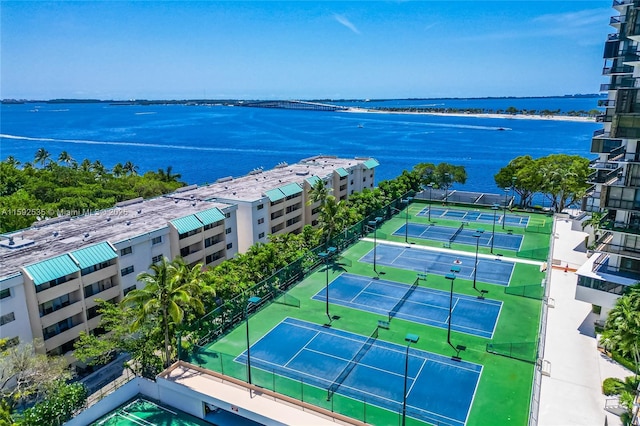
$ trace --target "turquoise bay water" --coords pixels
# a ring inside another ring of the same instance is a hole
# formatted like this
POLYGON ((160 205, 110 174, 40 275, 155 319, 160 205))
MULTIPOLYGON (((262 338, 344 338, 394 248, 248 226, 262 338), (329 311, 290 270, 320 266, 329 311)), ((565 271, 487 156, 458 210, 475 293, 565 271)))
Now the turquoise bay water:
MULTIPOLYGON (((109 168, 119 162, 132 161, 140 167, 140 172, 171 166, 186 182, 204 184, 226 176, 241 176, 258 167, 271 168, 281 162, 294 163, 303 158, 323 154, 343 157, 372 156, 382 163, 376 172, 377 180, 392 178, 420 162, 444 162, 466 166, 468 182, 455 188, 473 191, 496 191, 493 175, 515 157, 528 154, 535 158, 554 153, 589 156, 590 140, 594 130, 602 127, 596 123, 416 115, 301 111, 219 106, 156 105, 148 106, 113 106, 106 104, 62 104, 30 103, 1 106, 0 155, 3 159, 11 155, 23 162, 32 161, 37 148, 44 147, 56 159, 61 151, 67 151, 78 161, 87 158, 100 161, 109 168)), ((587 110, 595 108, 597 98, 549 98, 541 99, 434 100, 375 102, 376 106, 443 104, 438 106, 505 108, 511 105, 521 108, 538 109, 587 110)))

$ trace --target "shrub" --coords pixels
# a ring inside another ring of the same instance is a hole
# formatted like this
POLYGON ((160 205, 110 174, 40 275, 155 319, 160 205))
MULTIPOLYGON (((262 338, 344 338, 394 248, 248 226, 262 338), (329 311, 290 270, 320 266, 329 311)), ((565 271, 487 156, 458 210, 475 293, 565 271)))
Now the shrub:
POLYGON ((617 378, 608 378, 604 380, 602 387, 603 394, 608 396, 613 395, 620 395, 625 388, 625 383, 621 380, 617 378))

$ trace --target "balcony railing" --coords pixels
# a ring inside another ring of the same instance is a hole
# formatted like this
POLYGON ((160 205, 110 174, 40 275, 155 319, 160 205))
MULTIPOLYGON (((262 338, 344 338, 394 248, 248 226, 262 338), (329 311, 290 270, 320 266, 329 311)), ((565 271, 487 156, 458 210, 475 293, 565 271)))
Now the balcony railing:
POLYGON ((612 16, 610 19, 610 25, 614 26, 622 24, 626 22, 626 16, 622 15, 617 15, 619 16, 612 16))
POLYGON ((640 223, 630 224, 622 222, 616 222, 611 220, 605 219, 600 224, 600 228, 604 230, 634 234, 639 235, 640 233, 640 223))
POLYGON ((618 66, 604 67, 602 73, 603 75, 620 74, 632 74, 634 69, 632 66, 626 65, 620 65, 622 66, 618 66))
POLYGON ((602 100, 598 100, 598 106, 601 107, 615 107, 616 103, 616 101, 611 99, 600 99, 602 100))
POLYGON ((613 0, 613 2, 612 7, 615 8, 626 7, 624 6, 632 5, 634 4, 634 0, 613 0))
POLYGON ((593 132, 593 137, 608 137, 610 136, 610 132, 605 132, 605 130, 603 129, 598 129, 593 132))
POLYGON ((616 181, 618 178, 618 173, 621 169, 619 167, 610 170, 606 168, 602 168, 597 170, 589 175, 586 182, 593 184, 598 184, 596 183, 605 184, 610 183, 616 181))

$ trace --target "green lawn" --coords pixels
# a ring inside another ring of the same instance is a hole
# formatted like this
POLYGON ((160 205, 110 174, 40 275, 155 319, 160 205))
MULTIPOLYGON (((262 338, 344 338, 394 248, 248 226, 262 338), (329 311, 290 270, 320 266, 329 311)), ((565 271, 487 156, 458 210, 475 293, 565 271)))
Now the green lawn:
MULTIPOLYGON (((482 365, 483 369, 467 423, 471 425, 526 424, 528 419, 541 307, 541 300, 506 293, 503 286, 478 283, 478 287, 490 291, 485 297, 503 302, 502 311, 492 340, 452 331, 452 341, 468 347, 461 355, 464 360, 482 365), (486 352, 487 344, 492 343, 496 347, 525 342, 530 344, 524 350, 532 360, 527 362, 486 352)), ((327 402, 327 391, 255 369, 252 374, 253 382, 262 386, 376 425, 398 425, 398 414, 337 395, 327 402)), ((312 296, 325 286, 325 270, 321 267, 289 291, 290 295, 300 300, 300 308, 273 303, 250 318, 250 341, 255 342, 288 316, 319 324, 326 323, 325 302, 311 300, 312 296)), ((541 283, 545 276, 539 265, 547 256, 540 258, 539 253, 548 252, 552 217, 527 213, 531 217, 532 229, 510 228, 512 232, 524 235, 523 252, 536 254, 540 262, 517 263, 510 284, 511 288, 526 286, 541 296, 543 290, 541 283)), ((232 360, 246 349, 245 326, 243 322, 228 334, 190 357, 190 361, 198 365, 246 380, 246 367, 232 360)), ((406 321, 395 317, 389 330, 379 329, 379 339, 403 345, 406 333, 418 334, 421 338, 413 347, 449 357, 455 354, 446 341, 447 330, 406 321)), ((331 327, 367 336, 384 316, 331 304, 330 313, 341 317, 331 327)), ((356 261, 374 247, 370 241, 360 241, 341 254, 353 264, 344 268, 350 273, 373 277, 372 265, 356 261)), ((416 272, 378 265, 378 271, 383 271, 385 280, 411 284, 416 278, 416 272)), ((395 237, 390 235, 406 222, 403 212, 381 225, 378 236, 393 241, 404 241, 404 237, 395 237)), ((443 277, 430 274, 427 280, 420 282, 420 286, 449 291, 450 282, 443 277)), ((470 280, 456 279, 454 292, 477 296, 470 280)), ((410 208, 411 222, 427 222, 427 218, 414 215, 425 206, 414 203, 410 208)), ((512 261, 520 261, 522 254, 502 250, 497 252, 512 261)), ((416 244, 442 248, 442 242, 413 239, 416 244)), ((454 243, 452 249, 475 252, 475 247, 454 243)), ((457 227, 461 222, 438 220, 438 225, 457 227)), ((341 272, 330 270, 330 281, 341 272)), ((491 224, 476 224, 491 232, 491 224)), ((407 424, 422 424, 409 418, 407 424)), ((489 248, 481 248, 480 253, 489 253, 489 248)))

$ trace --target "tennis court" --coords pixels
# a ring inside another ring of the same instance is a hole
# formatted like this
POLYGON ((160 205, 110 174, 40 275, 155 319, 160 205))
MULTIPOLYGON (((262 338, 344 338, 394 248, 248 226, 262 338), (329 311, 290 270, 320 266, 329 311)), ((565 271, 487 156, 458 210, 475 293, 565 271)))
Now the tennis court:
MULTIPOLYGON (((450 293, 438 290, 416 287, 400 283, 344 273, 337 277, 329 286, 329 302, 359 310, 382 314, 390 319, 397 318, 446 329, 448 324, 450 293)), ((451 326, 452 330, 491 339, 502 307, 502 302, 454 293, 451 326)), ((321 289, 312 299, 326 301, 325 289, 321 289)))
POLYGON ((93 423, 92 426, 158 426, 162 425, 183 426, 206 426, 211 424, 179 411, 162 406, 143 398, 138 398, 125 404, 101 419, 93 423))
MULTIPOLYGON (((413 238, 426 239, 445 242, 472 245, 476 245, 476 238, 472 235, 476 234, 476 230, 464 227, 462 224, 460 228, 414 223, 409 223, 408 226, 403 225, 392 234, 398 236, 403 236, 407 235, 413 238)), ((519 251, 521 247, 523 239, 523 235, 513 235, 505 233, 500 233, 484 232, 480 234, 478 245, 483 246, 490 247, 493 238, 493 247, 499 249, 519 251)))
MULTIPOLYGON (((464 221, 475 222, 493 223, 494 219, 494 213, 484 212, 473 210, 450 209, 436 208, 430 206, 423 209, 416 215, 421 216, 427 216, 429 215, 433 218, 439 218, 464 221)), ((504 220, 504 224, 509 226, 526 227, 529 222, 529 216, 527 215, 503 214, 503 210, 495 212, 495 222, 501 225, 504 220)))
MULTIPOLYGON (((452 266, 458 266, 460 270, 456 275, 460 278, 472 280, 474 271, 475 256, 470 256, 425 250, 414 247, 378 244, 375 250, 376 254, 376 264, 420 272, 426 272, 443 276, 451 273, 452 266)), ((497 285, 508 286, 514 269, 514 263, 498 259, 479 258, 476 275, 477 281, 497 285)), ((374 248, 358 260, 368 263, 373 263, 374 255, 374 248)))
MULTIPOLYGON (((251 346, 251 367, 265 370, 327 390, 329 398, 335 393, 365 401, 397 413, 402 407, 406 350, 405 346, 377 340, 377 327, 371 336, 363 336, 291 318, 285 318, 258 341, 251 346)), ((407 383, 407 416, 435 424, 465 426, 483 366, 463 361, 453 361, 449 358, 428 352, 410 348, 409 353, 407 383)), ((246 364, 246 351, 235 359, 239 363, 246 364)))

